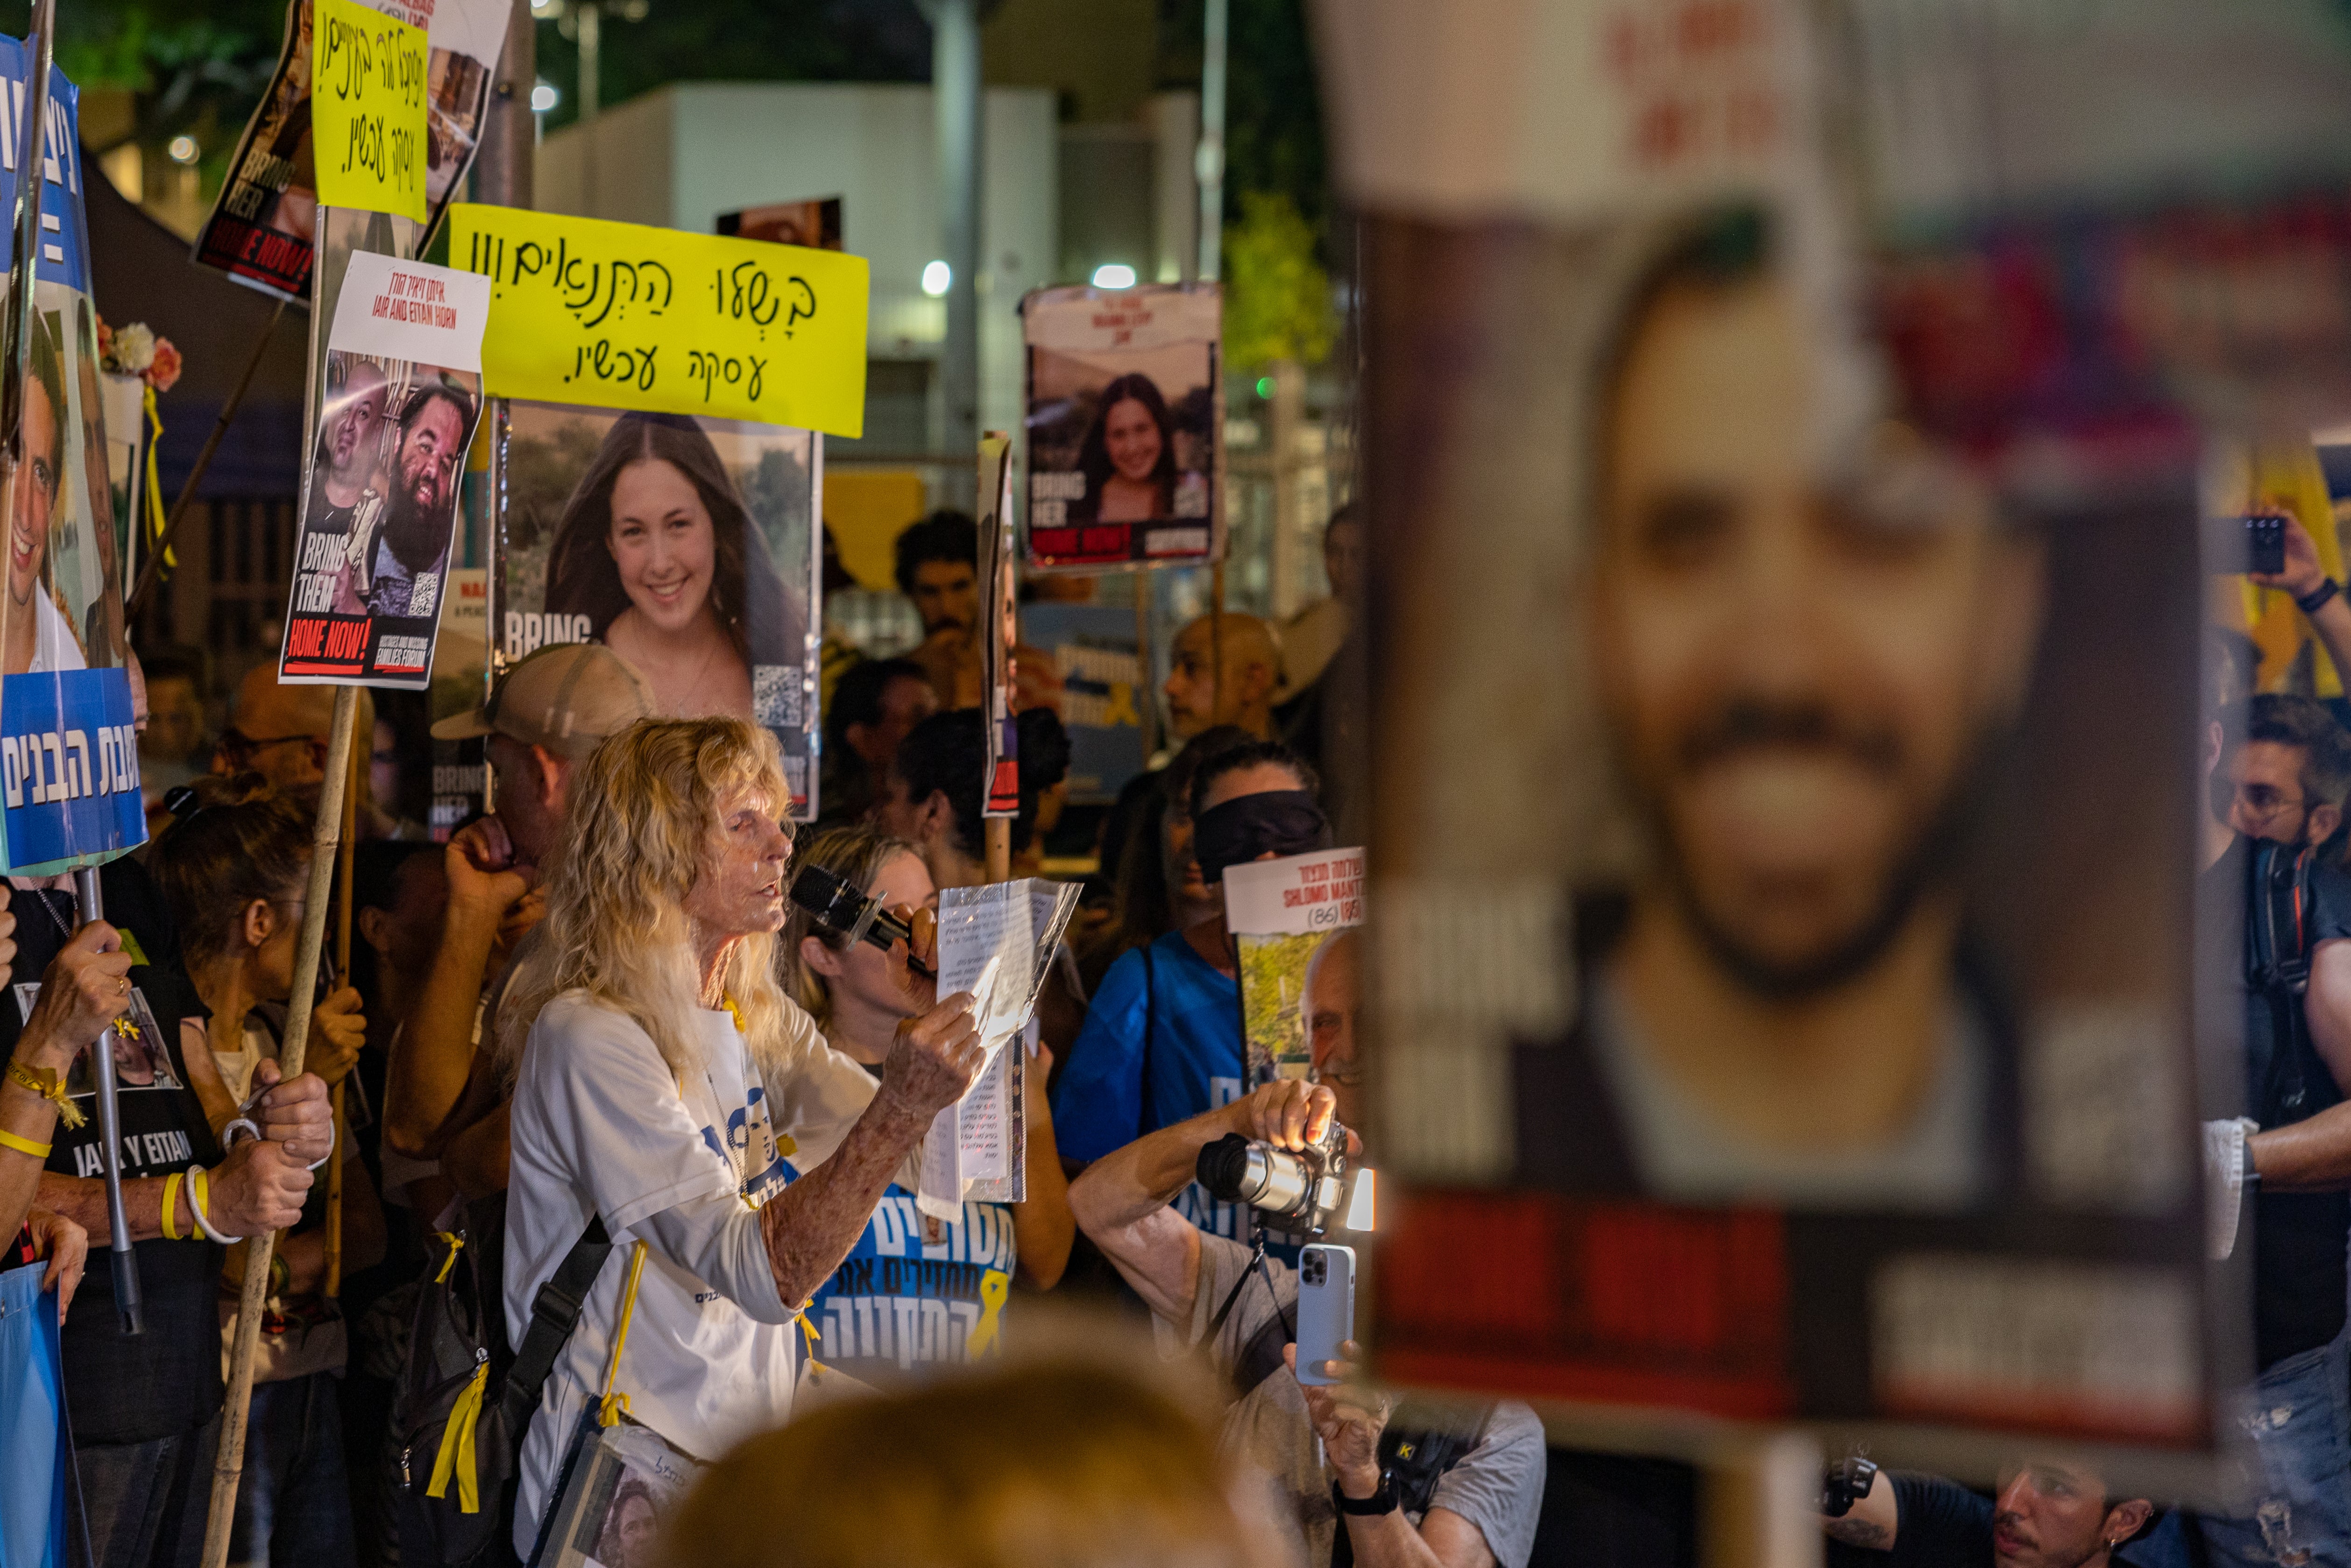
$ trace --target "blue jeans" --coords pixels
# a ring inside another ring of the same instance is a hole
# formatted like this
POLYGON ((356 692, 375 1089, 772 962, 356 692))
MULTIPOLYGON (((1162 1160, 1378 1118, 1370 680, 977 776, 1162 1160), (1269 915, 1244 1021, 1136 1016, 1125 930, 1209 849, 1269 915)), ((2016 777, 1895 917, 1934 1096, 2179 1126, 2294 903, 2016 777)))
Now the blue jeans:
POLYGON ((75 1455, 96 1563, 102 1568, 199 1568, 221 1419, 217 1412, 204 1426, 186 1434, 134 1444, 78 1444, 75 1455))
POLYGON ((228 1562, 242 1568, 306 1568, 354 1562, 356 1550, 343 1452, 337 1376, 330 1372, 289 1380, 255 1385, 228 1562))
POLYGON ((2236 1397, 2233 1419, 2251 1442, 2258 1474, 2239 1464, 2237 1495, 2252 1500, 2242 1516, 2203 1514, 2189 1520, 2177 1513, 2167 1517, 2147 1540, 2126 1550, 2127 1561, 2152 1568, 2191 1563, 2186 1534, 2200 1532, 2210 1563, 2224 1568, 2351 1568, 2351 1327, 2328 1344, 2280 1361, 2236 1397))

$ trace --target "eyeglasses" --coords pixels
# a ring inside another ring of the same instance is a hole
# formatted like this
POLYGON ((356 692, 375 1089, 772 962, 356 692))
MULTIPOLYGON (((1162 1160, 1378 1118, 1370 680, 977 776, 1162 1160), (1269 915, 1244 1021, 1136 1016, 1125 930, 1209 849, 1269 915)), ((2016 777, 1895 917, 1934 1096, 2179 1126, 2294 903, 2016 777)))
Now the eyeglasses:
POLYGON ((2289 810, 2299 809, 2306 804, 2306 798, 2299 794, 2289 796, 2271 785, 2256 781, 2238 784, 2233 790, 2233 800, 2252 820, 2267 821, 2289 810))
POLYGON ((311 735, 290 735, 273 737, 251 737, 233 727, 223 732, 218 747, 240 769, 248 765, 258 753, 272 747, 298 743, 311 747, 313 763, 322 768, 329 749, 327 743, 311 735))

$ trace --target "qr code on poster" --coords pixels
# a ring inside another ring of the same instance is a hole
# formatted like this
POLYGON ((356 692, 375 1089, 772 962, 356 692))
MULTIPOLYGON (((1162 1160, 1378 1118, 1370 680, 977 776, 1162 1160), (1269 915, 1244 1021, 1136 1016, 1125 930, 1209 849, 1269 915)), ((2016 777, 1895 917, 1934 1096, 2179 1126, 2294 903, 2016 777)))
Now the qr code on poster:
POLYGON ((753 667, 754 718, 762 726, 779 728, 799 728, 803 722, 802 672, 796 666, 763 664, 753 667))

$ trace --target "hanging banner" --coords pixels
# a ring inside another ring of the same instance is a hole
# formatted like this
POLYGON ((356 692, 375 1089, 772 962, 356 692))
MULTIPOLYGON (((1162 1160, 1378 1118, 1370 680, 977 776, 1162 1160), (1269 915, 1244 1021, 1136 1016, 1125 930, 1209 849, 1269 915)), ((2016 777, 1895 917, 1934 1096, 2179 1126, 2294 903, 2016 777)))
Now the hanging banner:
POLYGON ((980 440, 977 494, 987 498, 989 509, 980 521, 978 569, 987 619, 980 648, 984 698, 987 715, 983 817, 1011 818, 1019 815, 1020 795, 1013 652, 1019 640, 1010 437, 1003 432, 987 432, 980 440))
POLYGON ((480 350, 487 312, 487 282, 474 275, 368 252, 350 254, 328 339, 328 355, 308 465, 308 475, 279 668, 283 684, 350 684, 419 690, 428 688, 457 504, 459 476, 480 409, 480 350))
POLYGON ((491 395, 788 425, 854 438, 862 432, 869 277, 867 260, 834 252, 466 203, 452 209, 450 261, 493 279, 492 329, 485 350, 485 380, 491 395))
POLYGON ((1113 293, 1081 286, 1034 291, 1021 302, 1027 363, 1028 563, 1037 570, 1198 565, 1219 558, 1223 544, 1220 349, 1221 298, 1216 284, 1155 285, 1113 293))
MULTIPOLYGON (((53 68, 41 160, 41 243, 37 258, 24 415, 27 455, 5 497, 9 541, 0 620, 0 818, 5 820, 5 862, 11 873, 41 873, 102 862, 146 840, 120 606, 121 584, 83 203, 77 89, 53 68)), ((0 38, 0 76, 9 86, 0 123, 0 211, 11 209, 26 160, 16 143, 28 59, 18 40, 0 38)), ((0 234, 0 265, 14 266, 14 233, 0 234)))
POLYGON ((424 177, 426 31, 353 0, 317 0, 311 94, 318 198, 325 205, 395 214, 422 223, 427 217, 424 177))
POLYGON ((760 423, 502 400, 494 445, 496 654, 507 665, 548 644, 601 641, 639 672, 663 717, 730 713, 771 729, 781 746, 796 820, 814 819, 821 608, 822 440, 809 431, 760 423))
MULTIPOLYGON (((263 291, 307 303, 322 205, 314 145, 311 57, 317 26, 312 0, 292 0, 279 63, 240 140, 223 187, 193 246, 193 258, 263 291)), ((511 11, 504 0, 382 0, 374 12, 427 32, 422 164, 425 210, 407 214, 435 224, 472 163, 511 11)), ((347 132, 329 163, 338 165, 350 146, 347 132)))
POLYGON ((1364 851, 1352 847, 1230 866, 1222 877, 1227 925, 1238 947, 1248 1086, 1253 1088, 1276 1077, 1302 1078, 1325 1070, 1350 1071, 1356 1057, 1363 966, 1364 851))

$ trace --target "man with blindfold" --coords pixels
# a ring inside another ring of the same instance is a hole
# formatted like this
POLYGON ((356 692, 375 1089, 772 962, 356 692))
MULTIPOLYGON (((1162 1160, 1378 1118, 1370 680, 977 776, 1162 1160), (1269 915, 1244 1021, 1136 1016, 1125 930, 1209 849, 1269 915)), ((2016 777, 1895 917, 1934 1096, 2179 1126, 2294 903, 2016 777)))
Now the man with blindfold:
MULTIPOLYGON (((1187 929, 1169 933, 1113 963, 1097 991, 1056 1091, 1053 1115, 1062 1154, 1088 1163, 1144 1135, 1233 1101, 1247 1090, 1236 950, 1227 928, 1219 883, 1228 866, 1329 848, 1330 827, 1316 800, 1317 781, 1311 768, 1278 742, 1252 742, 1214 754, 1195 773, 1189 789, 1194 852, 1212 898, 1213 913, 1187 929)), ((1245 1213, 1237 1206, 1217 1204, 1195 1184, 1177 1197, 1176 1208, 1202 1229, 1237 1239, 1245 1234, 1245 1213)))

